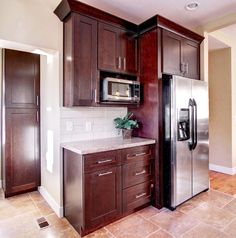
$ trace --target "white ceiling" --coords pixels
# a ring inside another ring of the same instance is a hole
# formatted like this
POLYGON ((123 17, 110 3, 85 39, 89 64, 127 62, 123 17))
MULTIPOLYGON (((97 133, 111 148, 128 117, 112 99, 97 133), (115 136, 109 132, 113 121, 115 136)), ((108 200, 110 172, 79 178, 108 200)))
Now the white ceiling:
POLYGON ((208 37, 208 50, 210 51, 222 49, 230 47, 231 46, 229 46, 222 42, 210 35, 208 37))
MULTIPOLYGON (((197 0, 200 5, 198 10, 194 12, 190 12, 185 10, 185 4, 192 1, 190 0, 80 0, 80 1, 88 4, 111 13, 138 24, 151 17, 156 14, 158 14, 168 18, 173 21, 190 28, 198 26, 210 21, 229 14, 236 12, 236 0, 197 0)), ((46 0, 44 4, 49 4, 56 7, 61 0, 46 0)))

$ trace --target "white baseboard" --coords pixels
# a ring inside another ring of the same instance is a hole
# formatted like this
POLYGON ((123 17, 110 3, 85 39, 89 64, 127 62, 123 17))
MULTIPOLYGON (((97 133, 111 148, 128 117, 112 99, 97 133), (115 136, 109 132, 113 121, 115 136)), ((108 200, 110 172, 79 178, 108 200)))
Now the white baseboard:
POLYGON ((0 190, 2 187, 2 180, 0 180, 0 190))
POLYGON ((213 164, 209 164, 209 169, 214 171, 227 174, 231 175, 235 175, 236 173, 236 167, 230 168, 231 167, 226 167, 213 164))
POLYGON ((41 195, 42 195, 49 205, 54 211, 57 215, 59 217, 63 217, 63 207, 60 207, 60 206, 48 192, 43 186, 38 187, 38 189, 41 195))

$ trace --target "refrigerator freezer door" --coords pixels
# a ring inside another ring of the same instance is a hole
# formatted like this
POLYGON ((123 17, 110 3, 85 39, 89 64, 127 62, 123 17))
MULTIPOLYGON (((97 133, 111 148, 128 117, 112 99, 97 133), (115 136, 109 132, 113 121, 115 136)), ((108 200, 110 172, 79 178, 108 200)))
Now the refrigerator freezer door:
MULTIPOLYGON (((191 152, 188 145, 189 140, 180 139, 180 136, 178 136, 178 132, 180 124, 180 122, 187 122, 182 125, 188 126, 189 122, 189 100, 191 97, 191 80, 182 77, 174 76, 172 80, 172 90, 171 115, 171 135, 172 147, 171 155, 172 159, 171 170, 171 207, 175 208, 178 205, 182 203, 192 197, 192 171, 191 152)), ((188 138, 188 135, 184 135, 183 137, 188 138)))
POLYGON ((196 128, 197 132, 196 137, 196 148, 192 151, 193 165, 193 196, 209 188, 209 179, 208 175, 209 161, 209 144, 208 139, 209 135, 208 134, 208 119, 209 115, 208 110, 208 88, 206 82, 196 80, 192 80, 192 98, 196 101, 195 113, 197 118, 196 123, 196 128))

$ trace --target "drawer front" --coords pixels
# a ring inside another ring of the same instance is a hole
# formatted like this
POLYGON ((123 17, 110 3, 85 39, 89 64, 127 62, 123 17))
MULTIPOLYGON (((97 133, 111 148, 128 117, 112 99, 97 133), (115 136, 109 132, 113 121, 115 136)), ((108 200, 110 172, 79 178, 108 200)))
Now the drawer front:
POLYGON ((141 206, 142 206, 152 201, 154 188, 154 185, 152 181, 148 181, 148 182, 143 183, 123 190, 123 212, 129 212, 134 210, 141 206))
POLYGON ((148 160, 153 158, 153 145, 147 145, 143 146, 140 146, 126 149, 122 151, 122 158, 123 162, 127 163, 131 163, 135 161, 135 162, 144 160, 148 160))
POLYGON ((85 172, 90 172, 97 171, 103 169, 109 168, 113 166, 119 165, 121 161, 120 155, 119 151, 105 151, 107 152, 103 152, 86 155, 84 157, 84 168, 85 172))
POLYGON ((152 179, 154 167, 154 160, 142 160, 142 161, 130 163, 127 163, 123 165, 123 188, 125 188, 142 183, 146 181, 150 181, 152 179))

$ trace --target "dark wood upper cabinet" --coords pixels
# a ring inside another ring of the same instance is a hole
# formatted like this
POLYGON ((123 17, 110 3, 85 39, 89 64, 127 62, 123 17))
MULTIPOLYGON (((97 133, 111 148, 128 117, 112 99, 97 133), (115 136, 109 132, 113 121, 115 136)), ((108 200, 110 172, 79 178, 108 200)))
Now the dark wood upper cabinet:
POLYGON ((121 70, 121 66, 120 47, 120 29, 111 25, 102 23, 99 23, 98 40, 98 67, 100 70, 104 70, 113 71, 121 70))
POLYGON ((96 94, 97 84, 97 21, 88 17, 77 14, 71 14, 64 23, 64 97, 63 102, 64 106, 90 106, 95 104, 97 96, 96 94))
POLYGON ((138 72, 138 40, 137 36, 134 32, 126 31, 122 30, 121 33, 120 38, 121 36, 121 51, 122 65, 124 71, 128 73, 135 74, 138 72))
POLYGON ((181 73, 181 64, 183 60, 182 53, 181 54, 182 42, 182 38, 179 36, 175 34, 168 31, 163 30, 163 44, 162 48, 163 52, 163 64, 162 62, 163 68, 163 72, 166 73, 177 75, 180 75, 181 73))
POLYGON ((185 64, 185 76, 189 78, 198 79, 200 78, 200 47, 198 43, 186 39, 183 43, 183 61, 185 64))
POLYGON ((24 52, 12 50, 4 49, 4 56, 5 60, 4 61, 5 87, 5 106, 8 108, 32 108, 39 107, 39 83, 40 71, 39 67, 40 63, 40 56, 35 54, 31 54, 24 52))
POLYGON ((98 68, 101 70, 109 71, 113 72, 133 74, 137 73, 137 64, 138 48, 136 34, 127 30, 123 30, 115 26, 99 22, 98 43, 98 68))
POLYGON ((200 52, 199 43, 189 40, 175 33, 173 33, 163 29, 162 32, 162 69, 163 73, 170 74, 179 75, 195 79, 199 79, 200 73, 199 60, 200 62, 200 52))

